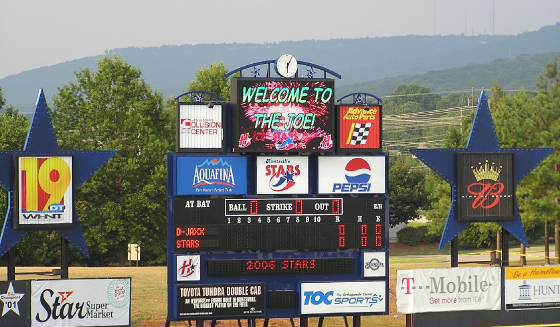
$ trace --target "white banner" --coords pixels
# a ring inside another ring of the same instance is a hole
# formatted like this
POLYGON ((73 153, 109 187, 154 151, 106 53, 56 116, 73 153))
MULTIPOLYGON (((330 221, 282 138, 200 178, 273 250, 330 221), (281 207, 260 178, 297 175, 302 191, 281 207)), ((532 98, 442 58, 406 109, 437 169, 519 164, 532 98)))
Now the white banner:
POLYGON ((268 156, 266 157, 257 157, 257 194, 309 194, 308 157, 280 157, 268 156))
POLYGON ((32 280, 31 285, 31 327, 48 327, 107 326, 130 326, 130 302, 131 298, 129 277, 121 279, 80 279, 58 280, 32 280))
POLYGON ((501 300, 501 267, 489 267, 487 268, 464 268, 397 270, 397 283, 396 287, 397 303, 397 312, 402 313, 478 310, 500 310, 501 300))
POLYGON ((347 193, 385 193, 385 156, 363 156, 359 157, 347 156, 318 156, 318 190, 320 194, 347 193))
POLYGON ((179 139, 179 149, 221 149, 223 137, 222 118, 222 105, 214 105, 211 107, 205 104, 179 104, 179 125, 178 129, 179 139))
POLYGON ((300 294, 300 314, 306 314, 339 313, 363 313, 386 312, 386 281, 360 281, 358 282, 349 282, 311 283, 301 283, 300 294))
POLYGON ((539 309, 560 307, 560 266, 544 266, 540 267, 533 267, 505 268, 505 300, 506 310, 539 309))

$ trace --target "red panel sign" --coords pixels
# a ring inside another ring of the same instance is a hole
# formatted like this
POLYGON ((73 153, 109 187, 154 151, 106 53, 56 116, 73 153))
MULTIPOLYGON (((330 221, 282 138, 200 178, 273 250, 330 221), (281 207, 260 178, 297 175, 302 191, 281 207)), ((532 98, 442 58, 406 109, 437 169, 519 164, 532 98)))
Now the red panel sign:
POLYGON ((381 149, 381 105, 370 106, 364 105, 341 105, 339 108, 338 148, 341 150, 356 150, 362 152, 365 150, 377 150, 381 149))

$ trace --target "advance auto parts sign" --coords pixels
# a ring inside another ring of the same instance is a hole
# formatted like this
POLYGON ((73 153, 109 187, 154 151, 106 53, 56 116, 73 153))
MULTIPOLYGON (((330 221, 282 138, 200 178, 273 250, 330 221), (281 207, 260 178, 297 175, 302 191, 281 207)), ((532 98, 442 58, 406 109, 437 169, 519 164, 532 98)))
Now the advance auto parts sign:
POLYGON ((505 268, 505 302, 506 310, 557 308, 560 307, 560 266, 548 266, 544 267, 535 267, 505 268))
POLYGON ((265 284, 231 284, 229 285, 181 285, 177 287, 177 317, 213 316, 217 317, 246 316, 260 316, 264 315, 265 309, 265 284))
POLYGON ((232 80, 232 101, 239 105, 238 110, 233 111, 235 127, 233 137, 233 143, 236 152, 265 152, 334 151, 334 79, 282 79, 278 80, 262 79, 247 79, 239 78, 232 80))
POLYGON ((482 310, 500 310, 501 300, 501 268, 496 267, 488 268, 465 268, 431 269, 401 270, 397 271, 397 283, 396 287, 397 303, 397 312, 402 313, 436 312, 447 311, 482 310))
POLYGON ((364 105, 358 106, 347 106, 339 105, 338 145, 339 149, 346 150, 356 150, 361 151, 374 149, 378 150, 381 149, 381 106, 377 105, 369 106, 364 105))
POLYGON ((301 314, 343 313, 373 313, 386 311, 386 281, 369 281, 367 282, 313 283, 301 283, 300 292, 300 308, 301 314))
POLYGON ((131 298, 130 287, 130 277, 120 279, 80 279, 58 280, 36 280, 31 283, 31 327, 56 326, 70 327, 83 326, 130 326, 130 302, 131 298))

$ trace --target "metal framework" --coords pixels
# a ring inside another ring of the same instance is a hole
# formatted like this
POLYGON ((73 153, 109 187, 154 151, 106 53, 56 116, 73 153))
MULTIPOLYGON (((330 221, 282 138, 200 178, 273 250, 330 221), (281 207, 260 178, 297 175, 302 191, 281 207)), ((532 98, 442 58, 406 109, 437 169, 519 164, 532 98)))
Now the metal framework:
POLYGON ((204 91, 188 91, 190 92, 186 92, 179 95, 174 98, 175 101, 179 101, 182 97, 186 96, 190 96, 190 101, 188 102, 199 103, 220 102, 224 101, 219 97, 219 96, 212 92, 204 91), (210 97, 214 98, 214 100, 210 100, 210 97))
MULTIPOLYGON (((270 60, 267 60, 256 62, 240 67, 229 72, 224 75, 227 79, 234 74, 239 72, 239 77, 243 77, 243 71, 251 68, 250 75, 244 77, 262 77, 271 78, 271 71, 276 72, 274 68, 276 62, 275 58, 270 60), (261 66, 266 66, 266 75, 264 76, 261 75, 261 66), (271 65, 274 69, 271 70, 271 65)), ((323 73, 323 78, 327 78, 327 74, 329 74, 336 78, 341 79, 341 75, 325 67, 308 62, 302 61, 298 61, 298 69, 294 77, 297 78, 301 77, 310 78, 316 78, 315 74, 318 73, 314 70, 316 69, 323 73), (306 71, 305 76, 300 76, 300 70, 299 66, 302 66, 306 67, 306 71)))
POLYGON ((375 104, 380 104, 382 103, 382 99, 373 94, 364 92, 355 92, 346 95, 340 98, 335 102, 340 103, 342 103, 342 100, 349 97, 352 97, 352 104, 358 105, 367 104, 368 104, 368 97, 373 98, 378 102, 375 104))

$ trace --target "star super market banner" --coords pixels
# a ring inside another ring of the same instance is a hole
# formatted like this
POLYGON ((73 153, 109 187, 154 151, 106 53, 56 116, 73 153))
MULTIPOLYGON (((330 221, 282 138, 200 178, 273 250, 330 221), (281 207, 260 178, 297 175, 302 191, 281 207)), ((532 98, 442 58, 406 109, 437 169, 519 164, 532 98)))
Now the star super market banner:
POLYGON ((120 279, 80 279, 58 280, 36 280, 31 282, 31 327, 66 327, 89 326, 130 326, 130 277, 120 279))
POLYGON ((385 193, 386 180, 385 179, 385 167, 386 159, 384 155, 376 156, 362 156, 358 157, 352 156, 320 156, 318 159, 318 188, 320 194, 349 193, 357 194, 362 193, 385 193))
POLYGON ((397 312, 402 313, 438 312, 451 311, 480 310, 500 310, 501 302, 501 267, 490 267, 488 268, 464 268, 430 269, 398 270, 396 290, 397 300, 397 312))

